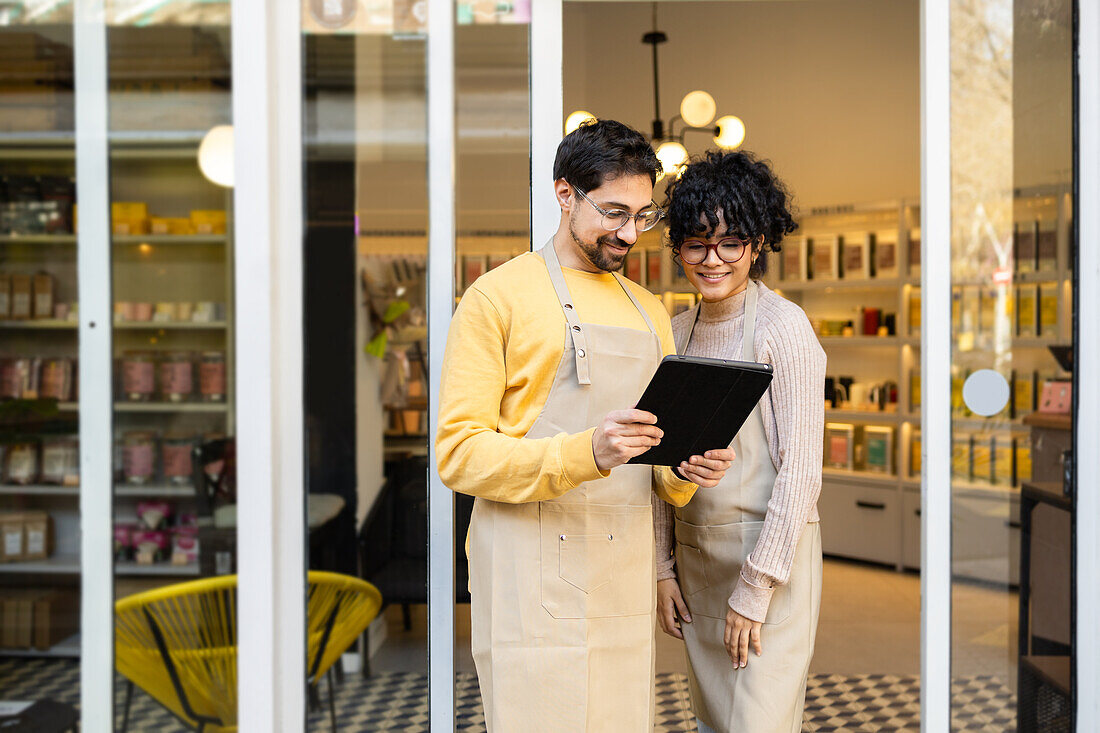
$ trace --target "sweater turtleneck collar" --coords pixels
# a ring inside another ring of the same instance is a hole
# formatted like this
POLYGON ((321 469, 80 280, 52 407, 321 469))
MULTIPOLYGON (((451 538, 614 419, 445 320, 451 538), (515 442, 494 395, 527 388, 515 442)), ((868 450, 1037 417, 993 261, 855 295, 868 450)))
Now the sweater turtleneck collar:
MULTIPOLYGON (((743 315, 748 287, 740 292, 719 301, 712 302, 702 301, 700 305, 699 322, 719 322, 729 320, 743 315)), ((752 288, 755 284, 750 280, 747 286, 752 288)))

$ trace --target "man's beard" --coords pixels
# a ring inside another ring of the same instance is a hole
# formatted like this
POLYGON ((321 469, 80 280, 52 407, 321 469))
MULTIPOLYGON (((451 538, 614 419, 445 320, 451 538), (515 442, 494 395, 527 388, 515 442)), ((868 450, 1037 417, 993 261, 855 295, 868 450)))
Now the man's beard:
POLYGON ((591 244, 584 242, 575 232, 572 221, 569 222, 569 232, 572 238, 590 262, 599 269, 608 272, 614 272, 622 269, 626 254, 618 255, 608 250, 604 245, 623 247, 629 250, 632 246, 620 240, 615 232, 610 232, 597 238, 595 243, 591 244))

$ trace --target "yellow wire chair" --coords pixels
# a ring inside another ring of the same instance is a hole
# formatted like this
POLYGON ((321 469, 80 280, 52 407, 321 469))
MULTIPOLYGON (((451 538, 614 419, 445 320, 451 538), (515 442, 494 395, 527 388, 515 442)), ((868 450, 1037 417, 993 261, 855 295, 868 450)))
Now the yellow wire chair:
MULTIPOLYGON (((237 575, 228 575, 177 584, 137 594, 118 600, 115 606, 115 666, 128 682, 122 731, 127 730, 133 686, 140 687, 191 729, 206 733, 237 731, 237 624, 236 601, 237 575)), ((332 572, 310 571, 307 616, 307 679, 311 690, 379 613, 383 597, 374 586, 358 578, 332 572)), ((331 724, 336 727, 332 680, 330 676, 329 693, 331 724)))

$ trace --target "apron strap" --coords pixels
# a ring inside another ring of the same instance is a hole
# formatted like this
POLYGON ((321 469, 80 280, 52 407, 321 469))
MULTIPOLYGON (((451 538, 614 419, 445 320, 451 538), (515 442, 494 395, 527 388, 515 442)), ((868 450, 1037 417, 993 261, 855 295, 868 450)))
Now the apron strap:
POLYGON ((583 329, 572 302, 560 263, 551 239, 539 252, 542 256, 546 265, 552 283, 566 318, 567 324, 567 331, 572 340, 574 348, 577 374, 579 385, 591 385, 588 355, 588 350, 583 329))
POLYGON ((743 337, 742 360, 750 362, 756 362, 754 342, 757 312, 758 292, 758 287, 756 282, 750 279, 747 287, 743 326, 743 337))
MULTIPOLYGON (((754 342, 758 297, 758 287, 756 282, 750 279, 747 285, 743 325, 742 361, 756 362, 754 342)), ((691 327, 682 339, 683 343, 677 343, 677 353, 685 354, 698 320, 702 304, 695 306, 691 327)))
POLYGON ((629 288, 623 278, 618 272, 612 273, 624 291, 641 315, 652 335, 656 336, 656 329, 649 315, 641 304, 629 288))

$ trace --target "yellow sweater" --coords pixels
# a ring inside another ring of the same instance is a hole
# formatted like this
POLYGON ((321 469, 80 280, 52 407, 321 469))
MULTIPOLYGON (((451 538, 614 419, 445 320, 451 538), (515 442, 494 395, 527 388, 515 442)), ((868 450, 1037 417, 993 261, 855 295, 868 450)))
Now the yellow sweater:
MULTIPOLYGON (((444 483, 454 491, 500 502, 517 503, 554 499, 583 483, 608 476, 597 468, 592 449, 593 428, 574 434, 561 433, 550 438, 524 439, 548 398, 564 349, 565 318, 540 254, 525 253, 481 277, 467 291, 452 318, 444 356, 436 447, 438 469, 444 483)), ((589 273, 563 267, 573 303, 582 322, 631 328, 648 333, 644 319, 610 273, 589 273)), ((659 300, 639 285, 627 283, 654 323, 665 354, 676 353, 670 320, 659 300)), ((654 490, 667 502, 681 507, 693 496, 697 485, 679 479, 668 467, 654 467, 654 490)))

